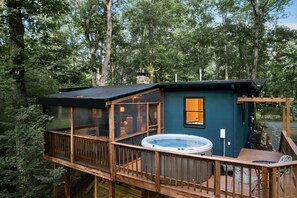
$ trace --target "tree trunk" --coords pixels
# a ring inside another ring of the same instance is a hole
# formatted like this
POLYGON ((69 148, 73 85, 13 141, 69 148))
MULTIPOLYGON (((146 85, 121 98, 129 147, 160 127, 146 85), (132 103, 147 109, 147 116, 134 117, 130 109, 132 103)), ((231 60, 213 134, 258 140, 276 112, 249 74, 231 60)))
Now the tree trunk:
POLYGON ((10 67, 10 74, 13 79, 14 99, 24 107, 28 107, 27 95, 25 83, 25 70, 23 66, 24 60, 24 26, 22 22, 23 16, 21 10, 21 1, 15 0, 7 0, 7 8, 8 8, 7 12, 9 27, 9 37, 10 57, 9 61, 10 67))
POLYGON ((107 73, 107 69, 110 59, 111 53, 112 35, 112 0, 110 0, 107 2, 104 0, 105 6, 106 4, 107 14, 107 25, 106 42, 106 54, 103 65, 102 64, 101 73, 101 81, 100 85, 103 86, 106 84, 107 73))
POLYGON ((259 9, 258 0, 256 0, 255 3, 254 10, 255 8, 255 17, 254 34, 253 51, 252 57, 253 59, 251 74, 251 76, 250 78, 254 80, 255 78, 256 80, 257 71, 258 61, 259 43, 259 37, 261 14, 260 16, 259 9))
POLYGON ((227 31, 225 25, 226 27, 226 14, 222 14, 222 18, 224 30, 224 55, 225 71, 225 80, 228 80, 229 78, 228 65, 228 61, 227 46, 227 31))
POLYGON ((249 65, 247 60, 247 56, 245 48, 245 45, 244 44, 240 42, 239 45, 239 46, 240 62, 244 65, 246 72, 246 78, 248 79, 250 78, 250 74, 249 69, 250 71, 249 65))
POLYGON ((97 61, 96 54, 97 49, 93 47, 91 47, 90 52, 90 64, 92 75, 92 86, 98 86, 99 84, 99 77, 98 68, 96 66, 97 61))
POLYGON ((254 36, 253 44, 252 63, 252 67, 250 75, 250 79, 256 79, 257 75, 258 62, 259 56, 259 50, 260 32, 260 28, 262 24, 264 22, 262 18, 263 17, 265 16, 266 12, 266 6, 268 5, 269 1, 270 0, 263 0, 261 6, 259 0, 250 0, 250 2, 253 8, 254 18, 254 27, 253 38, 254 36))

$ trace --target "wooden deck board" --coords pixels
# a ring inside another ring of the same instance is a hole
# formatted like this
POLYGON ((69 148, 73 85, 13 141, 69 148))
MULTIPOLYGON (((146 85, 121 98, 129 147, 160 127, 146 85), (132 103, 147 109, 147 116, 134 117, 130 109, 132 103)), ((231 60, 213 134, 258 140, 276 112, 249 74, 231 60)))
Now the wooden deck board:
POLYGON ((280 157, 284 154, 280 152, 268 151, 252 149, 243 148, 240 153, 238 157, 236 158, 239 160, 247 162, 251 162, 259 160, 263 160, 275 162, 278 162, 280 158, 280 157))

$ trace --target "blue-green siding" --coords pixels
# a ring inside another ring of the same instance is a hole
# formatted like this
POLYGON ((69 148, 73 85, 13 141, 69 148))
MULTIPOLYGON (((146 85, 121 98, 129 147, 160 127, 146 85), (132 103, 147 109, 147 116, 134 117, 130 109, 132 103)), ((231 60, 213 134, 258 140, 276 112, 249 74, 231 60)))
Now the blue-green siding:
POLYGON ((242 123, 242 115, 241 113, 242 109, 241 105, 236 105, 237 95, 231 90, 212 90, 208 91, 206 90, 202 91, 198 90, 193 91, 169 90, 164 90, 164 133, 175 133, 195 135, 207 138, 213 142, 213 154, 218 155, 223 155, 223 141, 220 137, 220 129, 226 129, 226 156, 236 157, 241 149, 244 145, 247 138, 247 133, 244 128, 247 128, 242 123), (184 126, 184 97, 203 97, 205 100, 205 128, 192 128, 184 126), (231 145, 227 145, 229 141, 231 145))
POLYGON ((236 133, 234 133, 236 143, 236 147, 235 152, 236 150, 235 156, 237 156, 242 148, 245 146, 248 140, 249 132, 248 134, 249 126, 249 121, 248 108, 248 103, 238 104, 235 103, 235 109, 236 109, 234 117, 236 128, 236 133), (244 112, 245 116, 243 117, 242 113, 243 114, 244 112), (242 106, 242 105, 244 105, 244 110, 242 106))

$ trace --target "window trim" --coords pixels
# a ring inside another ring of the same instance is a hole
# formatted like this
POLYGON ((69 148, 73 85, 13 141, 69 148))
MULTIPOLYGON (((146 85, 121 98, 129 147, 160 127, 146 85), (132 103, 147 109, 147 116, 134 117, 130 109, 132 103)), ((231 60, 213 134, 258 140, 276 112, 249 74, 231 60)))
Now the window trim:
POLYGON ((184 118, 183 123, 184 121, 184 127, 187 128, 204 128, 206 127, 205 112, 205 97, 199 97, 187 96, 185 97, 184 98, 184 106, 183 110, 184 114, 184 118), (187 114, 186 107, 186 100, 188 99, 202 99, 203 101, 203 125, 193 124, 187 124, 186 121, 187 116, 185 115, 187 114))

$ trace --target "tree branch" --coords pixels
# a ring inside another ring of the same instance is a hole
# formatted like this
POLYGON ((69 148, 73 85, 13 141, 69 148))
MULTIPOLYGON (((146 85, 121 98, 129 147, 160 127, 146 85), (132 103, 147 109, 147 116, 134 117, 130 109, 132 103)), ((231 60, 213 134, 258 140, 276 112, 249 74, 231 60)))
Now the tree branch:
POLYGON ((269 0, 266 0, 262 8, 262 13, 265 13, 265 9, 269 2, 269 0))
POLYGON ((254 14, 256 15, 254 16, 258 16, 258 13, 255 7, 255 3, 256 4, 254 0, 249 0, 252 6, 254 14))

